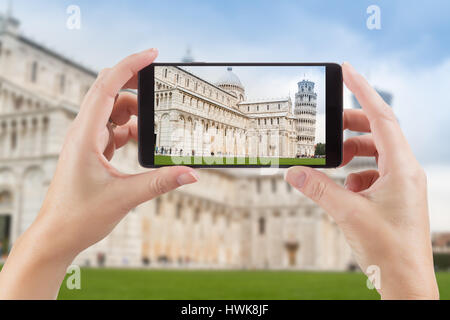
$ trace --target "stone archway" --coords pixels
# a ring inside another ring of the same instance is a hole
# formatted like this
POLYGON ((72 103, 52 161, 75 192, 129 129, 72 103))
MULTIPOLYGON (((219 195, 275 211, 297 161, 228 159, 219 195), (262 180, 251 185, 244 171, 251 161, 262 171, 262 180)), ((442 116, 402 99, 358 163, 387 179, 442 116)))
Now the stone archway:
POLYGON ((290 241, 285 243, 286 252, 288 260, 288 267, 293 267, 298 266, 297 259, 297 252, 299 248, 299 243, 295 241, 290 241))
POLYGON ((0 191, 0 258, 1 258, 8 253, 11 244, 12 238, 12 220, 13 200, 13 196, 11 191, 5 189, 0 191))

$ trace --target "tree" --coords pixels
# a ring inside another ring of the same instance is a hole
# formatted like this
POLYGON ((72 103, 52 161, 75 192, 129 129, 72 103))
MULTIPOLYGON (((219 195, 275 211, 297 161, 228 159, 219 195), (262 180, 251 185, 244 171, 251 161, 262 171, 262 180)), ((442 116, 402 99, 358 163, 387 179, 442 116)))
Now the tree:
POLYGON ((315 156, 325 156, 326 153, 325 148, 325 144, 323 143, 317 143, 315 147, 315 156))

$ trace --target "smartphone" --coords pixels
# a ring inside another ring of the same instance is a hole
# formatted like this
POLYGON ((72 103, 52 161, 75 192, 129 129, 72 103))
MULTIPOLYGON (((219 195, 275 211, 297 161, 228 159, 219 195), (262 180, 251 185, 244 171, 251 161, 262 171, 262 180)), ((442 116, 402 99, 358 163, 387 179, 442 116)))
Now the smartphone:
POLYGON ((342 160, 342 135, 343 85, 341 65, 333 63, 153 63, 139 72, 138 99, 139 103, 138 120, 138 144, 140 164, 145 167, 157 167, 177 165, 185 165, 195 167, 288 167, 298 165, 327 168, 339 166, 342 160))

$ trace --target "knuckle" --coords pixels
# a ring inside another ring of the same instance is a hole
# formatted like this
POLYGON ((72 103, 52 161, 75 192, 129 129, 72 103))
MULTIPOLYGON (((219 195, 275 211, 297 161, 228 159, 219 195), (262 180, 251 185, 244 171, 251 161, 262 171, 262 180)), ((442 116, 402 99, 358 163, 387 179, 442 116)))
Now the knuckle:
POLYGON ((98 77, 93 86, 94 88, 94 90, 102 92, 105 90, 105 84, 104 77, 98 77))
POLYGON ((103 68, 98 74, 97 78, 99 79, 104 77, 111 69, 112 68, 103 68))
POLYGON ((395 114, 390 106, 385 103, 384 102, 383 108, 383 112, 380 113, 382 119, 389 121, 396 123, 397 123, 397 119, 395 115, 395 114))
POLYGON ((426 185, 427 181, 427 177, 425 171, 420 165, 417 165, 412 168, 410 167, 401 168, 397 171, 396 175, 399 181, 402 181, 402 184, 406 186, 421 186, 426 185))
POLYGON ((312 200, 318 203, 321 202, 321 201, 323 197, 326 192, 327 188, 327 184, 322 181, 316 181, 318 182, 314 182, 310 188, 310 196, 312 200))
POLYGON ((163 194, 169 191, 171 189, 170 188, 167 182, 161 177, 158 176, 153 179, 150 180, 149 185, 149 193, 153 196, 155 196, 163 194))
POLYGON ((354 207, 351 208, 351 209, 347 211, 341 212, 335 215, 334 219, 336 223, 337 224, 342 227, 343 226, 350 226, 354 224, 357 220, 360 215, 360 212, 354 207))
POLYGON ((420 166, 419 166, 415 168, 411 174, 410 180, 411 179, 416 183, 422 184, 427 182, 427 177, 424 169, 420 166))

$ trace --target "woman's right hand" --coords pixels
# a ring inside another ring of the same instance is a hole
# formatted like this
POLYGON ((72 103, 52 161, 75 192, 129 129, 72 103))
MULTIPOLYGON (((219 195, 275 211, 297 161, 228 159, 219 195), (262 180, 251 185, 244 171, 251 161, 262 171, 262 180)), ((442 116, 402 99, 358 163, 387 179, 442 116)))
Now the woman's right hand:
POLYGON ((329 213, 342 230, 363 272, 373 265, 379 267, 381 279, 379 292, 383 299, 435 299, 439 297, 434 271, 428 212, 426 175, 413 154, 392 110, 366 81, 350 64, 344 63, 342 67, 345 84, 354 94, 364 110, 344 110, 344 129, 362 132, 370 132, 370 134, 353 137, 345 140, 343 166, 356 156, 368 156, 377 158, 378 169, 349 174, 344 187, 337 184, 322 172, 306 167, 292 167, 287 171, 286 180, 329 213))

